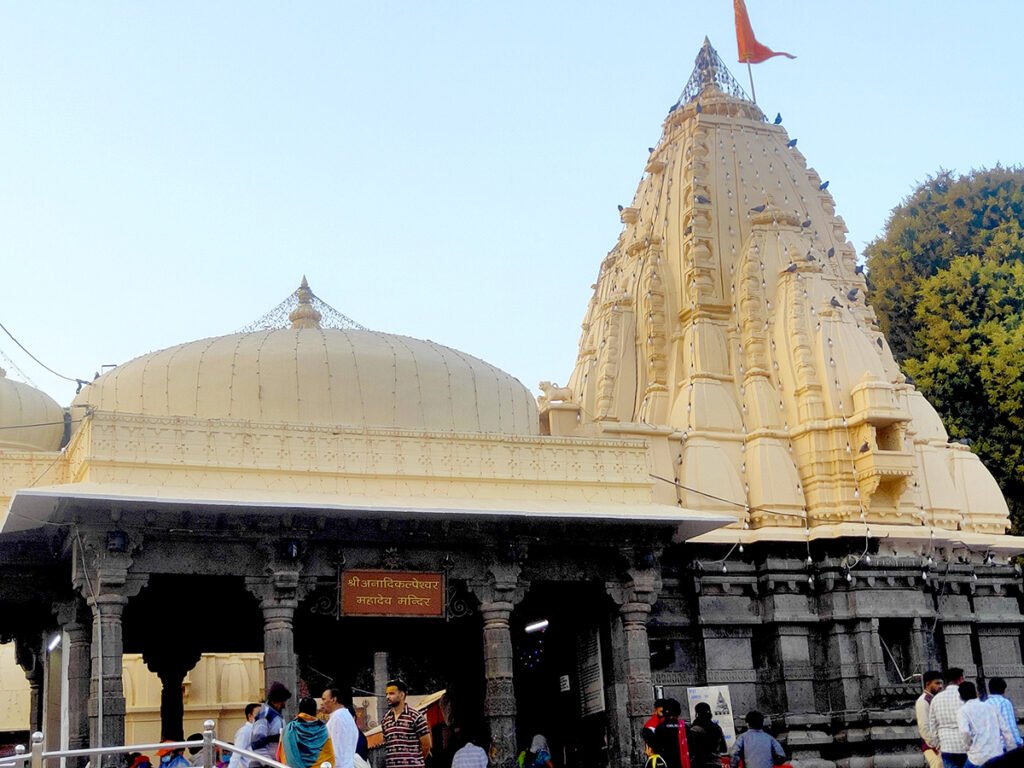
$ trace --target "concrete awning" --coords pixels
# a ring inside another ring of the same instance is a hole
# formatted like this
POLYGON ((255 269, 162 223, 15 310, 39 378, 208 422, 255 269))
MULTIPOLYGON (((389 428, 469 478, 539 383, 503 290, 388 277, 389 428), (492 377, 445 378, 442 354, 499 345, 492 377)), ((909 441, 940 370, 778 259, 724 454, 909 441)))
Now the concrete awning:
POLYGON ((29 530, 57 521, 59 511, 72 505, 78 510, 110 511, 113 507, 123 513, 158 509, 197 512, 246 514, 256 510, 270 514, 315 513, 334 518, 367 517, 401 519, 456 519, 470 521, 579 522, 596 525, 674 528, 674 541, 683 541, 735 522, 736 517, 661 504, 590 502, 584 501, 438 497, 348 496, 266 491, 146 486, 121 484, 74 483, 18 490, 13 496, 0 530, 5 533, 29 530))

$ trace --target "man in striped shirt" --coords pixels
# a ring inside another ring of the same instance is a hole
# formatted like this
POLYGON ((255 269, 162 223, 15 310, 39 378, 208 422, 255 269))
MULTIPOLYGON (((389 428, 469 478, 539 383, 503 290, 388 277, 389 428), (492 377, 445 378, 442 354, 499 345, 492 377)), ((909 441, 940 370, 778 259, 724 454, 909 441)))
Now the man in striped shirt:
POLYGON ((429 727, 422 713, 406 705, 406 699, 408 688, 404 681, 396 679, 386 683, 385 695, 389 710, 380 721, 384 739, 386 768, 424 768, 426 756, 430 753, 432 742, 429 727))
POLYGON ((1012 702, 1004 696, 1007 686, 1005 679, 999 677, 995 677, 990 680, 988 688, 991 693, 986 700, 987 704, 994 707, 1008 727, 1015 740, 1016 747, 1024 746, 1024 741, 1019 730, 1015 711, 1012 702))

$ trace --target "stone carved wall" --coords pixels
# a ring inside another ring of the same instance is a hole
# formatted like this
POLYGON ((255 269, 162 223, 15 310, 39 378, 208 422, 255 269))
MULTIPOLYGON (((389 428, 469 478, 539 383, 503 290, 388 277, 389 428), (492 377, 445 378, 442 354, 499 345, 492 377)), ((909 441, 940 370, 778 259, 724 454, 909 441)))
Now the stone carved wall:
POLYGON ((930 577, 924 580, 920 557, 877 555, 849 570, 846 558, 818 558, 811 567, 804 560, 767 555, 760 548, 754 557, 730 557, 724 573, 720 564, 695 565, 715 554, 698 546, 689 550, 696 563, 673 567, 651 615, 658 640, 676 638, 685 643, 696 619, 702 638, 703 671, 698 664, 654 670, 651 677, 669 695, 684 700, 687 686, 728 685, 737 718, 753 707, 766 712, 791 753, 804 765, 835 766, 882 753, 916 755, 913 703, 919 691, 919 679, 893 684, 894 648, 887 648, 886 626, 906 627, 895 640, 905 644, 901 673, 905 677, 946 664, 964 667, 969 678, 1003 676, 1012 690, 1024 690, 1024 667, 1021 663, 1020 577, 1013 566, 937 561, 927 568, 930 577), (691 614, 693 600, 697 601, 696 615, 691 614))

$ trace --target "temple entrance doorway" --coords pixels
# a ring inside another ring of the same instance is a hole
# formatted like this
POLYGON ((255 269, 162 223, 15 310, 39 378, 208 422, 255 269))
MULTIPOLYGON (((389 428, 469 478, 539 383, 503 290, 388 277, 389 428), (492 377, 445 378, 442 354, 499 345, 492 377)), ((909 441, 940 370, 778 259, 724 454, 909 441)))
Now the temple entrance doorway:
POLYGON ((448 618, 338 616, 337 601, 325 590, 314 594, 298 606, 295 623, 295 647, 299 665, 300 693, 318 697, 329 683, 352 689, 354 710, 359 726, 365 731, 377 726, 386 706, 382 694, 387 679, 400 678, 408 684, 411 695, 425 695, 443 690, 447 693, 440 705, 445 722, 432 721, 434 745, 432 766, 443 768, 449 766, 454 748, 454 730, 466 724, 476 726, 484 720, 483 620, 470 598, 450 600, 448 618))
POLYGON ((607 598, 601 585, 552 582, 534 582, 529 593, 513 614, 511 628, 515 658, 514 675, 516 697, 518 750, 529 749, 535 734, 546 736, 556 766, 569 768, 602 766, 608 763, 606 731, 607 725, 605 686, 609 679, 609 638, 606 606, 607 598))

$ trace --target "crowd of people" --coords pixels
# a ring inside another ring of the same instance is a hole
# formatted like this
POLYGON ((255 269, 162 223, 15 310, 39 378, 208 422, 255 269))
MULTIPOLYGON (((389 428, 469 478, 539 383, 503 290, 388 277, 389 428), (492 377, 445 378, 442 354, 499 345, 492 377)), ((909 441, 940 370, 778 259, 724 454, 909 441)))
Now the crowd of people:
MULTIPOLYGON (((916 701, 915 712, 923 753, 929 768, 1007 768, 1024 766, 1024 745, 1012 703, 1006 696, 1006 681, 998 677, 988 680, 988 695, 981 699, 976 684, 965 680, 963 669, 952 667, 943 672, 929 671, 923 675, 923 692, 916 701)), ((324 689, 319 703, 309 696, 298 699, 298 715, 286 722, 282 713, 293 694, 279 682, 268 689, 265 703, 245 706, 245 722, 235 734, 234 745, 239 748, 226 762, 218 760, 217 768, 260 768, 265 764, 244 754, 242 750, 296 768, 317 768, 326 761, 336 768, 370 768, 367 738, 356 725, 350 691, 331 685, 324 689)), ((706 702, 697 703, 691 724, 682 721, 679 701, 669 698, 656 700, 654 712, 643 728, 646 756, 645 768, 722 768, 726 758, 732 768, 771 768, 785 764, 786 754, 780 743, 764 729, 765 717, 755 710, 746 715, 747 728, 728 751, 724 734, 706 702)), ((406 704, 408 688, 402 680, 388 681, 385 692, 387 710, 381 720, 386 768, 424 768, 432 747, 431 731, 424 714, 406 704)), ((451 768, 488 768, 487 740, 469 726, 461 731, 458 748, 451 757, 451 768)), ((546 737, 538 733, 518 757, 518 768, 556 768, 546 737)), ((204 764, 201 748, 191 748, 187 758, 184 749, 167 748, 159 750, 159 768, 198 768, 204 764)), ((133 755, 132 768, 153 768, 147 755, 133 755)), ((202 734, 193 734, 187 741, 202 740, 202 734)))
POLYGON ((729 754, 724 733, 713 717, 710 705, 703 701, 694 706, 694 720, 688 725, 681 720, 681 707, 677 699, 656 699, 654 713, 644 726, 643 735, 647 757, 645 768, 722 768, 724 758, 728 753, 731 768, 737 768, 741 760, 746 768, 772 768, 785 762, 786 756, 781 744, 764 730, 764 715, 757 711, 752 711, 746 716, 747 730, 737 738, 729 754))
MULTIPOLYGON (((268 690, 265 703, 249 703, 244 709, 245 721, 234 735, 233 745, 238 748, 229 754, 216 750, 214 768, 259 768, 267 764, 244 753, 252 753, 265 760, 273 760, 294 768, 314 768, 327 761, 336 768, 370 768, 367 739, 355 722, 351 695, 343 688, 328 686, 323 692, 320 703, 310 697, 299 698, 297 716, 286 722, 282 713, 292 694, 283 684, 274 682, 268 690)), ((158 768, 203 768, 205 759, 201 747, 188 747, 189 757, 185 756, 185 749, 169 745, 157 752, 159 759, 158 768)), ((154 768, 148 756, 134 752, 128 768, 154 768)), ((197 733, 189 736, 186 741, 201 741, 203 736, 197 733)), ((413 763, 406 768, 424 768, 413 763)))
POLYGON ((988 694, 982 701, 975 683, 965 680, 963 669, 951 667, 943 673, 932 669, 923 675, 923 691, 916 703, 916 719, 924 754, 930 768, 1006 768, 1024 766, 1024 745, 1012 703, 1005 695, 1007 686, 1005 680, 996 676, 988 681, 988 694))
MULTIPOLYGON (((268 690, 265 704, 246 706, 246 721, 235 735, 235 746, 294 768, 315 768, 326 761, 336 768, 369 768, 369 749, 366 737, 356 724, 350 689, 330 684, 322 691, 319 704, 312 696, 299 698, 296 717, 285 723, 282 713, 292 694, 283 684, 273 683, 268 690)), ((396 692, 401 690, 401 704, 406 690, 401 680, 388 683, 387 697, 390 708, 388 715, 393 715, 399 702, 392 704, 396 692)), ((259 768, 260 763, 247 757, 240 752, 234 752, 229 768, 259 768)), ((414 761, 400 768, 423 768, 414 761)), ((387 739, 389 726, 382 722, 387 739)))

